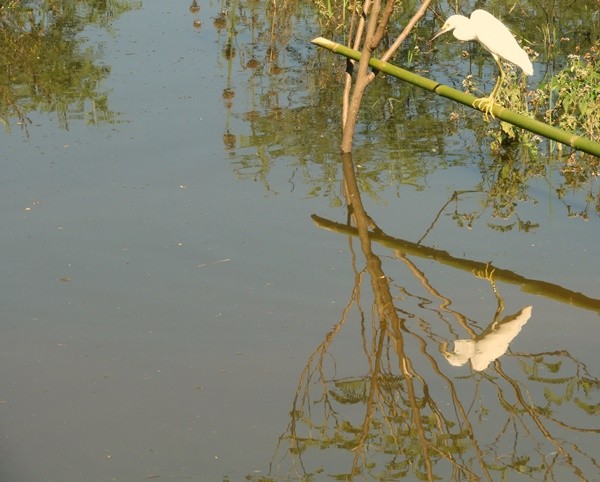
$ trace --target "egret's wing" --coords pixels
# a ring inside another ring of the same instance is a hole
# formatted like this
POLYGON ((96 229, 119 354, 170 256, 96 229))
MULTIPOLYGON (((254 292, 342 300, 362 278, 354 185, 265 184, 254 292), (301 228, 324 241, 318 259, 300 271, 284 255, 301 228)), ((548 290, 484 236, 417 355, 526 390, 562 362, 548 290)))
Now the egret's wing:
POLYGON ((520 67, 526 75, 533 75, 533 67, 528 55, 520 46, 508 28, 503 23, 488 12, 480 9, 473 12, 470 17, 477 35, 477 39, 487 51, 499 57, 520 67))
POLYGON ((483 336, 484 337, 476 342, 475 352, 471 359, 471 363, 474 370, 479 371, 485 370, 490 363, 504 354, 508 349, 510 343, 520 332, 522 328, 531 317, 532 310, 532 306, 527 306, 514 315, 507 317, 495 325, 494 329, 483 336))

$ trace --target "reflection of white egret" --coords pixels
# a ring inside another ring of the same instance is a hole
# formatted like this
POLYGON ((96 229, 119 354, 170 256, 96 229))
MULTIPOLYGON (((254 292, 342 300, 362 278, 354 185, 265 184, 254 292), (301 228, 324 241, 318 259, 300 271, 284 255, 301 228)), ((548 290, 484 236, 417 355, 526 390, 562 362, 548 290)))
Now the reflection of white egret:
POLYGON ((442 28, 431 40, 449 31, 453 31, 454 37, 462 41, 469 41, 476 40, 493 56, 498 66, 500 74, 489 97, 478 99, 472 105, 482 110, 487 117, 491 112, 496 97, 505 75, 500 59, 503 59, 520 67, 526 75, 533 75, 533 66, 528 55, 519 45, 510 31, 502 22, 486 11, 480 9, 472 12, 470 18, 460 15, 454 15, 448 18, 442 28))
POLYGON ((473 369, 477 371, 482 371, 486 369, 490 363, 504 354, 508 349, 509 344, 519 333, 531 316, 532 306, 527 306, 514 315, 506 317, 502 320, 497 322, 493 322, 482 334, 473 339, 462 339, 454 341, 454 352, 448 352, 444 343, 441 351, 451 365, 456 366, 462 366, 470 360, 473 369))

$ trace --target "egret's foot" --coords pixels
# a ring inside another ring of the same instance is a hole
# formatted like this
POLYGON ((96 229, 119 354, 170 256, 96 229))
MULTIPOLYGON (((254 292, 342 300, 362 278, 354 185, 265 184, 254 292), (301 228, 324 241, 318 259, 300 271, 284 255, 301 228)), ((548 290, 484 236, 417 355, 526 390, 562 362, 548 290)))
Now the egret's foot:
POLYGON ((494 284, 493 278, 493 274, 495 270, 495 268, 490 268, 490 264, 488 263, 487 262, 484 269, 473 269, 473 273, 477 278, 486 279, 491 283, 494 284))
POLYGON ((495 117, 492 112, 493 107, 495 104, 495 100, 491 97, 486 97, 475 100, 472 105, 476 108, 480 110, 484 113, 484 117, 486 121, 489 121, 489 115, 495 120, 495 117))
POLYGON ((497 300, 498 304, 496 312, 494 318, 494 323, 497 321, 500 315, 504 310, 505 305, 504 301, 497 288, 493 276, 496 268, 490 267, 490 263, 486 263, 484 269, 473 269, 472 272, 477 278, 486 279, 490 283, 493 293, 497 300))

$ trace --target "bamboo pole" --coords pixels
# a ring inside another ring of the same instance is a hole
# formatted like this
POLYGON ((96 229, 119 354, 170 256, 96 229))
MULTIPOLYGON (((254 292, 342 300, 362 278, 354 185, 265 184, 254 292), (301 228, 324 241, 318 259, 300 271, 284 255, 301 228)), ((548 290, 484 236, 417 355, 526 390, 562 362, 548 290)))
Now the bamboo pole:
MULTIPOLYGON (((575 149, 595 156, 600 157, 600 143, 585 138, 565 131, 509 110, 495 103, 492 110, 493 116, 516 126, 569 146, 575 149)), ((478 98, 427 78, 418 75, 388 63, 371 57, 369 65, 375 69, 446 98, 450 99, 477 110, 472 104, 478 98)), ((319 36, 310 42, 316 45, 322 47, 335 53, 359 61, 362 53, 319 36)))

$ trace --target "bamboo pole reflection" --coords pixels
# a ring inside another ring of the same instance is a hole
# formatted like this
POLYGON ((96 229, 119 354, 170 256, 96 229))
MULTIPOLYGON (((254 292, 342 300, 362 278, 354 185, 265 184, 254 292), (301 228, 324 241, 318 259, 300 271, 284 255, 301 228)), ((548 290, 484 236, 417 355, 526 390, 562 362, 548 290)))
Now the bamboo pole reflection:
MULTIPOLYGON (((395 281, 383 269, 382 258, 373 252, 373 241, 390 240, 364 210, 350 157, 343 156, 344 187, 350 220, 356 225, 343 231, 349 238, 355 276, 352 291, 340 317, 309 358, 301 374, 291 407, 289 425, 279 440, 270 469, 275 478, 261 477, 253 480, 280 480, 280 476, 309 481, 323 474, 334 480, 397 480, 405 478, 424 480, 515 480, 521 477, 548 480, 586 480, 600 469, 586 438, 600 433, 592 424, 598 406, 596 402, 600 381, 590 375, 586 367, 566 352, 506 354, 509 344, 531 317, 531 305, 505 316, 505 302, 496 286, 498 270, 488 265, 465 262, 475 275, 488 279, 497 302, 491 324, 480 330, 477 323, 452 305, 452 299, 440 292, 404 249, 396 249, 392 270, 404 265, 407 277, 395 281), (366 370, 357 375, 342 376, 347 349, 336 353, 335 340, 344 331, 355 329, 356 312, 360 326, 360 344, 366 370), (563 407, 577 412, 576 419, 589 421, 588 426, 571 422, 563 407), (458 374, 457 367, 470 362, 471 374, 458 374), (353 247, 354 235, 359 239, 360 255, 353 247), (452 340, 455 350, 447 349, 452 340), (362 289, 367 282, 371 290, 362 289)), ((506 270, 499 270, 503 279, 508 278, 506 270)))
MULTIPOLYGON (((533 293, 600 313, 600 299, 589 297, 581 293, 570 290, 559 285, 540 280, 530 279, 508 270, 493 266, 489 263, 454 257, 447 252, 383 234, 379 231, 373 231, 370 236, 372 241, 376 241, 382 245, 415 256, 434 260, 440 263, 459 269, 473 272, 488 269, 494 269, 494 279, 508 283, 520 285, 524 292, 533 293)), ((312 218, 317 226, 342 234, 357 235, 356 228, 328 220, 314 214, 312 218)))

